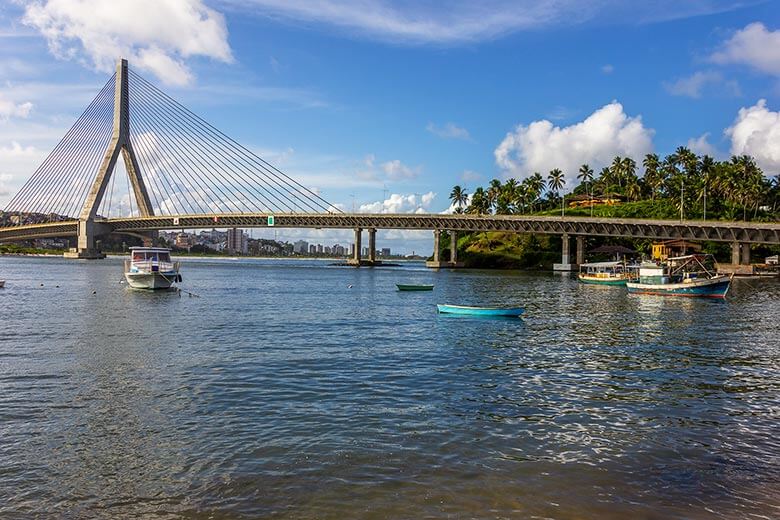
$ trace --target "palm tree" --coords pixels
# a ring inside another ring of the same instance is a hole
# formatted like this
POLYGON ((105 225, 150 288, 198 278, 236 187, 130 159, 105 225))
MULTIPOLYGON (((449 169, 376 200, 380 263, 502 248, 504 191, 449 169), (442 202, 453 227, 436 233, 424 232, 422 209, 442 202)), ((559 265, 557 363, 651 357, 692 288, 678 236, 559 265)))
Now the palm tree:
POLYGON ((623 184, 624 170, 624 166, 623 159, 619 156, 615 156, 611 165, 610 168, 611 173, 614 180, 617 181, 619 187, 622 189, 623 184))
POLYGON ((495 207, 499 194, 501 193, 502 185, 501 181, 497 179, 492 179, 487 192, 487 196, 490 203, 491 207, 495 207))
POLYGON ((642 162, 645 169, 644 179, 646 184, 650 188, 651 200, 654 200, 656 193, 662 184, 662 180, 659 172, 660 162, 657 154, 647 154, 642 162))
POLYGON ((703 218, 706 222, 707 202, 707 191, 708 185, 715 170, 715 162, 713 158, 706 154, 702 159, 700 164, 701 180, 701 196, 703 199, 703 218))
POLYGON ((465 189, 458 185, 455 185, 452 190, 450 194, 450 199, 452 203, 456 208, 455 213, 463 213, 463 206, 467 205, 468 199, 468 195, 465 189))
MULTIPOLYGON (((592 199, 592 195, 589 191, 590 184, 593 180, 593 171, 588 164, 582 164, 579 169, 579 173, 577 177, 580 181, 586 184, 586 194, 592 199)), ((590 210, 591 218, 593 214, 593 201, 591 200, 589 202, 590 210)))
MULTIPOLYGON (((551 170, 548 176, 548 188, 552 191, 557 195, 558 191, 565 185, 565 179, 563 173, 560 169, 556 168, 556 169, 551 170)), ((562 195, 561 200, 561 212, 562 218, 564 215, 564 199, 562 195)))
POLYGON ((488 198, 485 192, 482 187, 477 187, 472 196, 470 205, 467 207, 466 212, 474 214, 485 214, 489 212, 489 206, 490 206, 488 198))

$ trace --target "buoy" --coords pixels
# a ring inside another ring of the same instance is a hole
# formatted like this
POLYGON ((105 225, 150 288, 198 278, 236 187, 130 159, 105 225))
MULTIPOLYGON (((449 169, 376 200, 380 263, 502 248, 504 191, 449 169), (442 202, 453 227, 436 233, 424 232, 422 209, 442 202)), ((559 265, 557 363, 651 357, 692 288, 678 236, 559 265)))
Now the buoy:
POLYGON ((96 293, 96 291, 92 291, 94 292, 91 294, 95 295, 96 293))
POLYGON ((45 285, 42 283, 41 282, 40 287, 43 287, 45 285))
POLYGON ((59 285, 55 285, 56 288, 59 288, 59 285))

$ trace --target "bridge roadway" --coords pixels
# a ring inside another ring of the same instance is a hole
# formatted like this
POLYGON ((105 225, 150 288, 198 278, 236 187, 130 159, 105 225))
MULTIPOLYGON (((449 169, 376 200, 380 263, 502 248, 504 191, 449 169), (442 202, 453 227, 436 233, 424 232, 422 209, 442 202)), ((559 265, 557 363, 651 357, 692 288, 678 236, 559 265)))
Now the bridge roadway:
MULTIPOLYGON (((748 244, 780 244, 780 223, 704 221, 684 221, 574 217, 417 214, 349 214, 344 213, 316 214, 295 213, 291 214, 274 214, 274 227, 283 228, 450 230, 455 231, 502 231, 524 233, 642 238, 659 240, 678 239, 697 241, 713 241, 748 244)), ((97 234, 117 233, 132 234, 155 230, 225 228, 268 228, 268 214, 213 214, 205 215, 158 216, 95 220, 97 234)), ((78 220, 0 228, 0 241, 10 241, 49 237, 78 236, 78 220)))

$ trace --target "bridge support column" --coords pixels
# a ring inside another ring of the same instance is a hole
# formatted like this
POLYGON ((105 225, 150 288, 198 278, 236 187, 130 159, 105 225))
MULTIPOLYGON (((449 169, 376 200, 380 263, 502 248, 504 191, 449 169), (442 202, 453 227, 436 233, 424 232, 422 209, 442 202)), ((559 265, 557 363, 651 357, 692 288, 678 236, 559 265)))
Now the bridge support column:
POLYGON ((738 265, 740 262, 740 242, 731 242, 731 265, 738 265))
POLYGON ((99 227, 93 220, 79 220, 78 227, 77 247, 71 249, 63 255, 65 258, 78 259, 101 259, 107 256, 95 247, 95 237, 99 232, 99 227))
POLYGON ((585 236, 581 235, 576 235, 576 265, 578 266, 585 263, 585 236))
POLYGON ((751 258, 750 243, 741 243, 741 257, 740 264, 747 266, 751 265, 751 258))
POLYGON ((576 269, 576 265, 571 263, 570 240, 568 233, 563 233, 562 238, 562 254, 561 263, 557 263, 553 265, 553 271, 571 271, 576 269))
POLYGON ((750 243, 731 242, 731 264, 717 264, 718 272, 724 274, 749 275, 755 274, 754 269, 750 262, 750 243))
POLYGON ((457 251, 457 231, 451 230, 448 231, 450 238, 450 254, 449 260, 441 260, 440 256, 441 234, 441 230, 434 230, 434 242, 433 261, 426 261, 426 266, 430 268, 450 268, 463 267, 463 262, 458 262, 457 251))
POLYGON ((368 260, 368 265, 373 265, 377 263, 376 258, 376 229, 372 229, 374 228, 368 230, 369 243, 368 260))
POLYGON ((361 257, 362 241, 362 228, 355 228, 354 233, 354 253, 352 258, 348 262, 348 264, 356 267, 360 266, 361 257))

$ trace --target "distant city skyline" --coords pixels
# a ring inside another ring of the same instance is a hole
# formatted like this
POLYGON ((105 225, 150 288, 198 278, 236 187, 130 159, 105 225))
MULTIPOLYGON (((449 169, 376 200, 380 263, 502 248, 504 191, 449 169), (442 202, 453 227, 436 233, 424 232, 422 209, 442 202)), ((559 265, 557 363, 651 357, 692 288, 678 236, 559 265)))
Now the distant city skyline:
MULTIPOLYGON (((188 0, 162 0, 144 3, 115 1, 46 0, 0 5, 0 209, 38 166, 112 73, 116 58, 127 57, 132 68, 211 123, 341 209, 380 213, 447 212, 451 187, 459 183, 469 192, 493 179, 522 178, 534 172, 562 168, 566 191, 573 189, 579 164, 587 163, 596 170, 617 155, 667 154, 680 145, 720 158, 743 153, 752 154, 768 176, 780 172, 780 20, 777 2, 720 0, 625 2, 609 0, 600 3, 492 0, 478 4, 456 0, 443 9, 432 5, 383 1, 329 0, 308 4, 272 1, 188 0)), ((380 231, 377 242, 402 252, 431 252, 431 234, 412 231, 380 231)), ((285 230, 285 239, 347 243, 350 231, 285 230)), ((254 237, 273 238, 273 231, 254 230, 254 237)))

